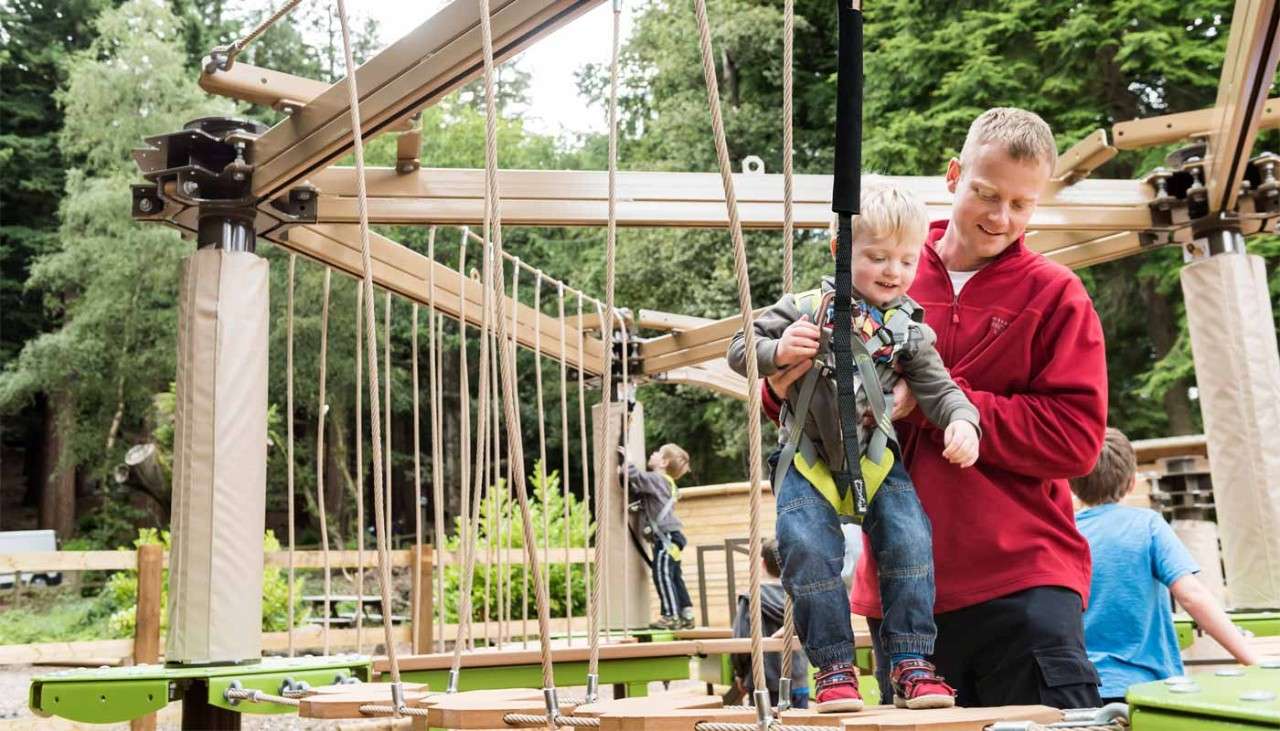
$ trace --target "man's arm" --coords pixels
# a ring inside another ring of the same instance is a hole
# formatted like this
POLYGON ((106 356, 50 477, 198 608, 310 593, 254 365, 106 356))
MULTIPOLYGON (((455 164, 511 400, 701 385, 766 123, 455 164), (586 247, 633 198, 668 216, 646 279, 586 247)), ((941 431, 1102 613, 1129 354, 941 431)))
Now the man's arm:
POLYGON ((1206 632, 1243 665, 1255 665, 1258 661, 1258 657, 1242 635, 1197 576, 1193 574, 1187 574, 1176 580, 1170 588, 1172 594, 1178 605, 1188 613, 1200 628, 1206 632))
POLYGON ((1020 474, 1045 479, 1063 479, 1087 474, 1095 464, 1102 445, 1107 415, 1107 376, 1103 335, 1096 312, 1082 289, 1078 295, 1068 295, 1036 334, 1037 372, 1032 374, 1025 392, 1005 395, 975 389, 963 377, 954 379, 982 415, 982 456, 980 462, 1020 474))

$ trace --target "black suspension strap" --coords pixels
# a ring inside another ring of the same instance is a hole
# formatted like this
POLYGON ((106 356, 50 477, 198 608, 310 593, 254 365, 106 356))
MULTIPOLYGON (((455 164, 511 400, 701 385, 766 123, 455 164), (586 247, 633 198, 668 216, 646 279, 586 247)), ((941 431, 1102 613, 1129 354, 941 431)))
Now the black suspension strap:
POLYGON ((838 0, 838 23, 839 29, 836 120, 832 208, 838 217, 835 275, 833 349, 836 365, 838 410, 840 414, 844 460, 843 469, 834 471, 833 476, 841 496, 853 489, 856 518, 860 521, 867 508, 866 490, 860 467, 860 452, 858 440, 857 383, 853 349, 852 304, 852 217, 859 214, 860 194, 863 79, 863 19, 860 0, 838 0))

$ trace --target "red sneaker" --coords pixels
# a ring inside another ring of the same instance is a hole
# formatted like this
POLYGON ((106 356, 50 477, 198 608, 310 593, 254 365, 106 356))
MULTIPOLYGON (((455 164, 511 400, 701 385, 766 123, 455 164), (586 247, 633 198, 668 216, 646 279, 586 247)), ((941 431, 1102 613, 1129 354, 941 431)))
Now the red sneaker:
POLYGON ((851 664, 843 663, 826 666, 815 675, 816 703, 813 708, 819 713, 855 712, 863 709, 864 703, 858 688, 857 669, 851 664))
POLYGON ((955 691, 936 672, 935 666, 927 661, 911 659, 902 661, 895 665, 891 673, 890 678, 894 694, 894 705, 900 708, 921 709, 948 708, 955 706, 955 691))

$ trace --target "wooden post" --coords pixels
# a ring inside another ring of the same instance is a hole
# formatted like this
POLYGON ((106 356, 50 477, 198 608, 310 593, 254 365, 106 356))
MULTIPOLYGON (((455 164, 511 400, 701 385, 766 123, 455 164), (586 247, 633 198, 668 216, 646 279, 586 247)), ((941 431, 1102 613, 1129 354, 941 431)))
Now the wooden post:
POLYGON ((413 595, 419 597, 417 611, 411 619, 412 624, 413 652, 419 654, 429 651, 433 646, 433 547, 419 544, 414 554, 415 564, 413 575, 413 595))
MULTIPOLYGON (((133 659, 134 664, 153 664, 159 662, 160 625, 160 603, 164 552, 162 546, 157 544, 141 545, 137 552, 137 597, 133 659)), ((153 713, 131 721, 131 731, 153 731, 156 727, 156 717, 153 713)))

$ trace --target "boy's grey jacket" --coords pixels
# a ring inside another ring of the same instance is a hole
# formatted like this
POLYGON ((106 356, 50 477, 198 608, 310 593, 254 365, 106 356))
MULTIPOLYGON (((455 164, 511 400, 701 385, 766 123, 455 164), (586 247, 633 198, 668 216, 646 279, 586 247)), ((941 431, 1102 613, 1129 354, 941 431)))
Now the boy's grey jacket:
MULTIPOLYGON (((876 362, 876 368, 888 405, 892 408, 891 390, 899 379, 905 377, 925 416, 934 424, 944 428, 954 421, 963 420, 979 426, 979 412, 950 377, 935 347, 936 335, 925 323, 917 321, 911 327, 919 329, 921 336, 914 358, 894 358, 902 370, 901 374, 890 364, 876 362)), ((824 328, 823 343, 818 357, 831 368, 831 376, 822 378, 816 386, 804 429, 817 454, 833 472, 843 468, 833 355, 827 343, 828 338, 824 328)), ((784 330, 803 316, 792 294, 788 294, 754 320, 756 359, 761 379, 774 374, 779 370, 774 357, 784 330)), ((727 359, 732 370, 745 375, 747 355, 743 333, 739 330, 728 348, 727 359)), ((890 309, 909 301, 920 318, 924 310, 904 294, 881 309, 890 309)), ((785 396, 790 403, 796 402, 804 377, 796 381, 785 396)), ((793 413, 787 407, 780 416, 784 433, 792 428, 793 413)), ((860 387, 856 407, 860 415, 868 410, 868 402, 860 387)), ((823 277, 821 288, 823 294, 834 290, 834 277, 823 277)), ((859 443, 865 445, 867 434, 859 418, 859 443)))
MULTIPOLYGON (((667 512, 665 516, 660 516, 663 508, 671 498, 670 484, 665 476, 653 471, 641 471, 629 462, 626 467, 628 473, 631 498, 640 502, 640 511, 637 528, 641 530, 650 525, 650 521, 656 521, 658 530, 668 534, 682 530, 682 522, 676 517, 674 508, 667 512)), ((659 541, 659 536, 649 536, 650 541, 659 541)))

